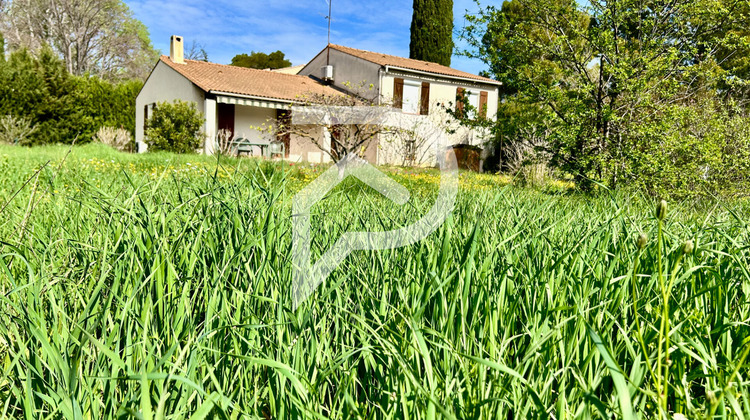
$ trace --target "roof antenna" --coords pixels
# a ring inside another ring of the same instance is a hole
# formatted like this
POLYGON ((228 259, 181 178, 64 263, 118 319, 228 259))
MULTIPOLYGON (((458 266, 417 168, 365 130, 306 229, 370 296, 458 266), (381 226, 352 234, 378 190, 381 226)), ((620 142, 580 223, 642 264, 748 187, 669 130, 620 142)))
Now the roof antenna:
POLYGON ((328 34, 327 55, 327 65, 330 65, 330 55, 331 33, 331 28, 332 4, 332 0, 327 0, 327 2, 329 7, 329 11, 328 16, 326 16, 327 21, 328 19, 328 34))

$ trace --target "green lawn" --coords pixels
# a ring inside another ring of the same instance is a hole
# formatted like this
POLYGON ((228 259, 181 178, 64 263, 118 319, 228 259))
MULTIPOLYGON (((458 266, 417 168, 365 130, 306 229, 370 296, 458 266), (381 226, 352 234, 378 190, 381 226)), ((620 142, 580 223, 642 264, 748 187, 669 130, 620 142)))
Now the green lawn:
MULTIPOLYGON (((326 168, 252 160, 164 154, 128 155, 97 145, 67 147, 21 148, 0 145, 0 418, 171 418, 459 418, 676 418, 750 418, 750 272, 750 206, 746 203, 702 203, 699 211, 690 203, 674 203, 661 225, 650 200, 617 195, 594 198, 567 193, 567 184, 554 185, 542 191, 515 188, 508 177, 462 173, 458 203, 448 222, 422 242, 399 250, 352 253, 301 308, 292 312, 291 196, 326 168), (648 238, 642 250, 636 242, 641 233, 648 238), (688 240, 695 249, 684 252, 688 240)), ((399 208, 354 180, 341 184, 315 208, 313 216, 314 255, 326 251, 345 231, 391 229, 418 219, 432 204, 439 175, 435 170, 385 169, 393 178, 410 189, 413 200, 399 208)))

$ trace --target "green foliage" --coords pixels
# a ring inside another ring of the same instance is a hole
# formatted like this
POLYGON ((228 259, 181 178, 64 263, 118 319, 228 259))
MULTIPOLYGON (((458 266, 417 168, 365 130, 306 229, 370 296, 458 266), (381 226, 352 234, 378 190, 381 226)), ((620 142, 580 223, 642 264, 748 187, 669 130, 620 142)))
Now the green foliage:
POLYGON ((24 50, 12 53, 8 61, 3 65, 4 69, 0 75, 0 114, 8 114, 31 119, 38 129, 30 140, 30 144, 59 143, 70 143, 78 136, 80 127, 76 124, 78 115, 74 105, 75 81, 64 69, 62 62, 48 49, 44 49, 37 58, 24 50))
POLYGON ((605 163, 610 172, 621 171, 624 177, 632 183, 627 187, 645 191, 656 196, 668 197, 676 192, 683 197, 720 194, 734 196, 745 196, 750 185, 750 117, 743 109, 710 102, 704 102, 693 106, 673 105, 633 126, 627 143, 620 147, 628 152, 605 163))
POLYGON ((147 123, 145 137, 150 151, 168 151, 178 153, 193 153, 202 146, 204 141, 203 135, 204 119, 193 102, 177 101, 172 103, 162 102, 157 104, 147 123))
POLYGON ((291 66, 291 61, 285 59, 285 54, 279 50, 268 54, 261 52, 253 52, 249 55, 244 53, 237 55, 232 58, 231 65, 235 66, 258 69, 274 69, 283 68, 291 66))
MULTIPOLYGON (((0 418, 108 418, 437 419, 737 419, 750 417, 750 384, 748 378, 750 267, 750 202, 718 202, 696 211, 693 202, 674 203, 655 212, 652 200, 617 195, 603 198, 544 194, 512 187, 481 189, 474 181, 486 176, 462 172, 456 209, 443 227, 416 245, 391 250, 353 252, 298 310, 291 310, 294 272, 290 257, 293 188, 323 171, 262 161, 164 153, 124 154, 97 144, 74 147, 63 163, 69 147, 43 147, 27 150, 0 145, 0 204, 0 261, 0 418)), ((411 190, 409 206, 397 206, 365 185, 352 182, 328 194, 312 211, 314 258, 337 242, 345 232, 390 229, 416 220, 433 207, 438 171, 398 169, 389 174, 411 190)))
POLYGON ((45 49, 36 57, 25 50, 16 51, 11 54, 8 61, 0 63, 0 115, 12 115, 30 120, 36 127, 34 134, 29 138, 28 145, 55 143, 90 142, 100 126, 112 126, 134 132, 135 99, 142 85, 141 81, 128 81, 115 83, 89 76, 73 77, 67 73, 61 60, 57 58, 51 50, 45 49))
MULTIPOLYGON (((636 185, 646 186, 649 193, 685 196, 706 192, 694 187, 705 184, 700 181, 695 165, 709 165, 711 173, 722 173, 721 132, 708 133, 710 127, 722 129, 721 120, 733 113, 732 122, 741 126, 750 122, 732 109, 745 94, 744 54, 728 54, 728 49, 747 45, 750 38, 742 25, 747 15, 723 0, 710 1, 678 0, 663 16, 658 8, 646 8, 640 0, 597 0, 584 7, 574 0, 511 0, 500 7, 488 6, 477 15, 467 17, 469 24, 464 36, 471 46, 467 54, 484 60, 490 68, 489 74, 502 81, 500 112, 496 129, 498 141, 510 144, 529 142, 529 137, 543 133, 543 138, 535 143, 548 156, 552 165, 574 177, 580 188, 592 190, 603 184, 611 188, 636 185), (679 131, 707 133, 698 140, 680 138, 679 131), (696 117, 704 108, 717 109, 714 120, 696 117), (687 146, 694 140, 703 152, 717 154, 696 159, 695 148, 687 146)), ((715 179, 711 180, 711 193, 730 193, 736 189, 735 178, 715 179)))
POLYGON ((95 77, 85 76, 76 78, 77 89, 74 96, 75 106, 80 116, 80 125, 87 128, 82 137, 87 141, 94 136, 98 129, 105 126, 125 129, 131 133, 135 132, 135 100, 143 84, 140 80, 130 80, 114 83, 95 77))
POLYGON ((454 46, 453 39, 453 0, 413 0, 413 13, 410 32, 410 58, 441 64, 446 66, 450 66, 454 46))

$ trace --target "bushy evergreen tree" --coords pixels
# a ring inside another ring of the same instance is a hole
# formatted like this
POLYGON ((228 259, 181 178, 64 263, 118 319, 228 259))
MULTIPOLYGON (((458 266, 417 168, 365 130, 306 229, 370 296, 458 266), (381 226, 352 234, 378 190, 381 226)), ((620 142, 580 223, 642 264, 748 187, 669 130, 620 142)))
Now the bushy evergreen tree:
POLYGON ((453 0, 413 0, 413 13, 411 27, 410 58, 446 65, 450 66, 454 43, 452 39, 453 25, 453 0))
POLYGON ((7 61, 0 61, 0 117, 7 116, 29 120, 36 129, 24 144, 29 145, 56 143, 70 143, 77 138, 78 143, 90 142, 98 129, 103 126, 123 128, 133 133, 135 126, 135 99, 142 85, 138 80, 115 83, 93 76, 71 76, 65 69, 64 63, 47 47, 36 56, 23 49, 11 53, 7 61))

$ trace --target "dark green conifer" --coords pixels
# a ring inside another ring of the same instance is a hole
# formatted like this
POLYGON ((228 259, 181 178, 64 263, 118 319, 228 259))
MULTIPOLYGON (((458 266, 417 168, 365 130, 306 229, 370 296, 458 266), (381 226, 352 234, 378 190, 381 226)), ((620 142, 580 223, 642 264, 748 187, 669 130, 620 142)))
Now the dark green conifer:
POLYGON ((453 0, 413 0, 413 14, 411 26, 410 58, 437 63, 443 65, 450 66, 453 47, 452 33, 453 29, 453 0))

